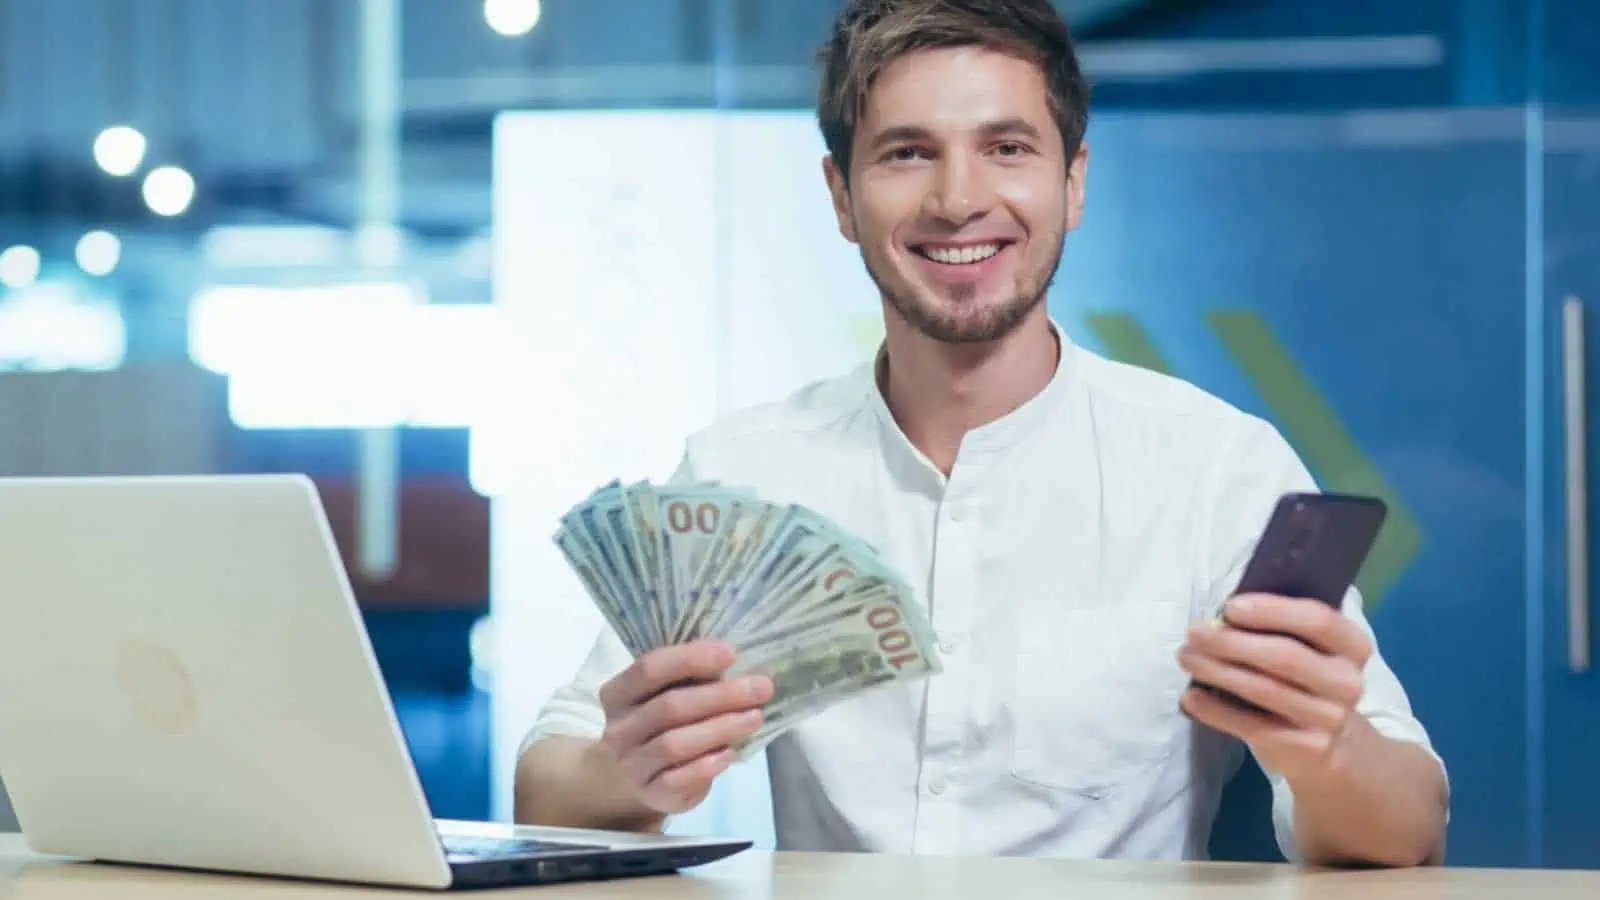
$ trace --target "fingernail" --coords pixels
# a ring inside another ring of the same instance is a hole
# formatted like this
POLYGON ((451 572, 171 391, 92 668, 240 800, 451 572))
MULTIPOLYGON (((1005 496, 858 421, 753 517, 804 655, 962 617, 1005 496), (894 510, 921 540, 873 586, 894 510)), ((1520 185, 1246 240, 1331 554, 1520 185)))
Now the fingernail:
POLYGON ((742 686, 746 698, 753 701, 761 699, 766 693, 768 681, 764 676, 752 676, 745 679, 742 686))
POLYGON ((1241 595, 1230 599, 1227 605, 1227 610, 1230 611, 1244 613, 1249 613, 1256 603, 1247 596, 1241 595))

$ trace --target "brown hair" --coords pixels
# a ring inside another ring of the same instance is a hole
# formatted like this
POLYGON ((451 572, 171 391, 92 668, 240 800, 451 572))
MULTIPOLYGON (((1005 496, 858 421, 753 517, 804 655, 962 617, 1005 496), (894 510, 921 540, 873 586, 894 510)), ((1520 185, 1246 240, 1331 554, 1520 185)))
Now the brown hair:
POLYGON ((1087 127, 1090 90, 1079 63, 1067 25, 1048 0, 850 0, 834 24, 831 38, 819 51, 817 59, 822 75, 818 98, 818 122, 828 151, 848 183, 855 127, 877 76, 899 58, 926 49, 983 46, 1032 62, 1040 68, 1047 82, 1049 106, 1060 130, 1068 164, 1077 153, 1087 127))

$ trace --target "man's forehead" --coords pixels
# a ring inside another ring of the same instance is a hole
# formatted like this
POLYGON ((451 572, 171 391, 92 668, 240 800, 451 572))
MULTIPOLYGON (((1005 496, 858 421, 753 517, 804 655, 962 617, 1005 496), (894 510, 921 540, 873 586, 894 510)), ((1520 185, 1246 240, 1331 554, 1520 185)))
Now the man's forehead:
POLYGON ((880 74, 867 93, 860 123, 862 130, 915 127, 934 133, 960 133, 988 130, 998 121, 1024 121, 1041 130, 1051 122, 1048 87, 1040 69, 1029 61, 980 47, 966 47, 916 51, 895 61, 880 74))

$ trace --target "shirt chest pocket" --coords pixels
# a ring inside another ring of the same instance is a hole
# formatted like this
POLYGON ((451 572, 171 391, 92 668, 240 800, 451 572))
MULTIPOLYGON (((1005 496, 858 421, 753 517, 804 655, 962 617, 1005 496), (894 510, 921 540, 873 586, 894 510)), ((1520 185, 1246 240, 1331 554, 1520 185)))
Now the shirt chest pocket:
POLYGON ((1186 720, 1177 705, 1187 680, 1175 658, 1188 629, 1188 602, 1144 602, 1082 609, 1053 610, 1047 621, 1025 626, 1020 636, 1013 695, 1013 775, 1024 781, 1093 798, 1104 797, 1130 781, 1144 776, 1173 753, 1186 720))

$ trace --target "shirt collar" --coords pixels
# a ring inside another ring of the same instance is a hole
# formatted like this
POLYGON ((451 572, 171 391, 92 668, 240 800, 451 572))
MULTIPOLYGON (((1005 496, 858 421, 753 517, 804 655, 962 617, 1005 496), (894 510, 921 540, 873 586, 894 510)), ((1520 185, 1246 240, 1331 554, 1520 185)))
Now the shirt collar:
MULTIPOLYGON (((1062 406, 1070 390, 1078 352, 1064 328, 1052 317, 1048 322, 1058 342, 1059 352, 1055 372, 1044 388, 1008 414, 967 432, 961 443, 958 459, 964 466, 1001 452, 1039 429, 1039 425, 1062 406)), ((912 445, 893 417, 880 386, 879 375, 886 356, 886 344, 881 344, 872 362, 861 369, 865 384, 866 399, 880 425, 900 450, 913 454, 924 466, 934 469, 926 457, 912 445)))

